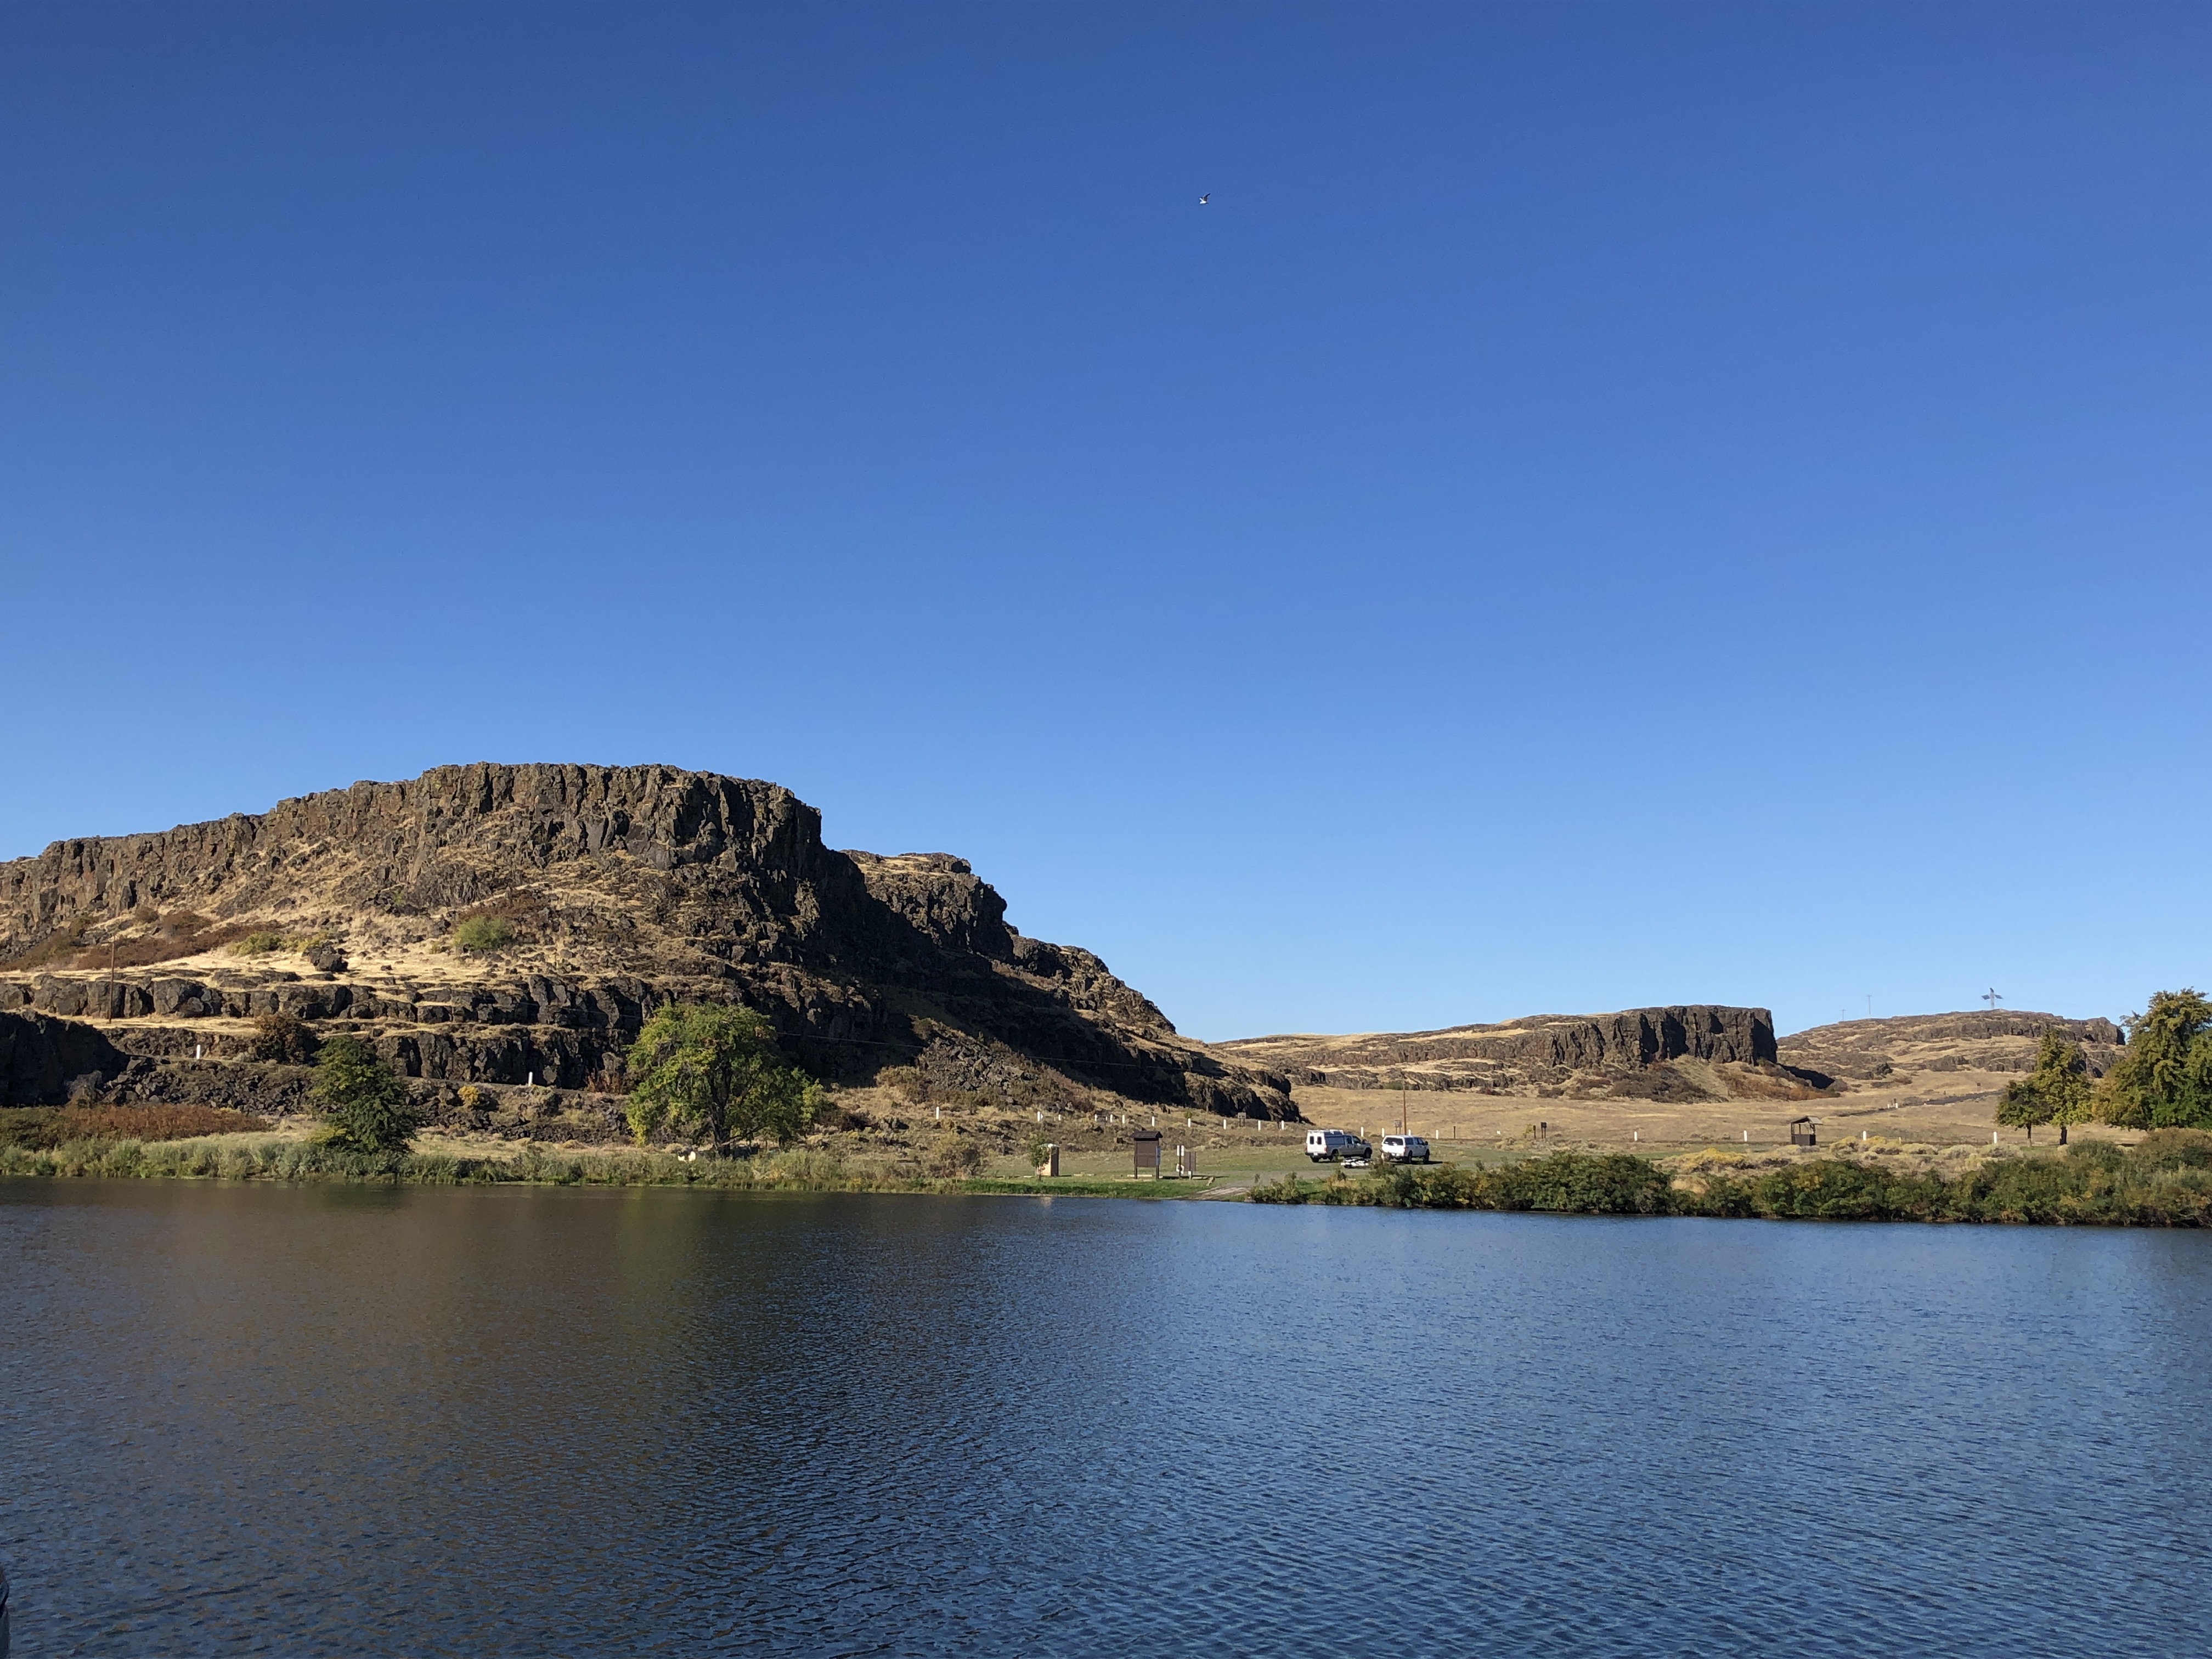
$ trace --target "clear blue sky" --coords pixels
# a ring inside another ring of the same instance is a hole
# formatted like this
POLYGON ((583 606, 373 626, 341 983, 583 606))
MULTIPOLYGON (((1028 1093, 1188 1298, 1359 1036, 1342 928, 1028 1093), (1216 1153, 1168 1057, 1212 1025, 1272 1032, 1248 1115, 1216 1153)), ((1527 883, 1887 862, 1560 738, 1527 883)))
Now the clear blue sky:
POLYGON ((2206 854, 2212 707, 2212 8, 1748 6, 7 6, 0 27, 0 854, 264 807, 281 797, 471 759, 666 763, 779 780, 821 808, 833 844, 969 856, 1031 934, 1091 946, 1196 1036, 1401 1027, 1685 1000, 1769 1004, 1786 1030, 1855 1013, 1955 1009, 1992 984, 2016 1006, 2119 1016, 2160 987, 2212 981, 2206 854))

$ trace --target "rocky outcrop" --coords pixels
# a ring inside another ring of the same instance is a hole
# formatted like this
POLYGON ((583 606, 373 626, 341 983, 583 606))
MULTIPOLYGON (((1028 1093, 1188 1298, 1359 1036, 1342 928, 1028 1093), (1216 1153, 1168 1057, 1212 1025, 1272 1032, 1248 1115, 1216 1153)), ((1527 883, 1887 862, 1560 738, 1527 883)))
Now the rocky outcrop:
POLYGON ((483 766, 442 768, 402 783, 368 783, 283 802, 270 811, 150 834, 58 842, 37 856, 0 864, 0 1006, 107 1024, 121 1048, 150 1058, 242 1055, 253 1019, 275 1012, 364 1035, 408 1075, 438 1080, 615 1087, 623 1048, 653 1007, 676 999, 739 1000, 768 1014, 790 1055, 820 1077, 860 1081, 957 1039, 991 1055, 990 1075, 1032 1093, 1091 1090, 1224 1115, 1294 1115, 1282 1076, 1207 1053, 1087 951, 1025 939, 1005 922, 1006 902, 963 860, 939 853, 887 857, 827 848, 816 811, 779 786, 665 767, 483 766), (465 950, 470 921, 495 927, 499 942, 465 950))
POLYGON ((0 1105, 16 1107, 61 1103, 75 1091, 95 1092, 122 1073, 129 1060, 98 1029, 79 1021, 21 1012, 0 1012, 0 1105))
POLYGON ((2003 1010, 1844 1021, 1796 1032, 1780 1042, 1781 1059, 1802 1074, 1876 1084, 1910 1075, 1960 1072, 2025 1073, 2031 1070, 2042 1033, 2052 1030, 2081 1047, 2092 1077, 2101 1077, 2123 1054, 2126 1033, 2110 1018, 2070 1018, 2047 1013, 2003 1010))
POLYGON ((1582 1074, 1626 1075, 1680 1059, 1771 1068, 1778 1061, 1772 1018, 1765 1009, 1695 1005, 1633 1010, 1604 1015, 1534 1017, 1502 1024, 1470 1025, 1424 1032, 1328 1036, 1282 1036, 1215 1044, 1216 1052, 1242 1062, 1269 1066, 1285 1073, 1294 1084, 1351 1089, 1404 1088, 1510 1091, 1582 1074))

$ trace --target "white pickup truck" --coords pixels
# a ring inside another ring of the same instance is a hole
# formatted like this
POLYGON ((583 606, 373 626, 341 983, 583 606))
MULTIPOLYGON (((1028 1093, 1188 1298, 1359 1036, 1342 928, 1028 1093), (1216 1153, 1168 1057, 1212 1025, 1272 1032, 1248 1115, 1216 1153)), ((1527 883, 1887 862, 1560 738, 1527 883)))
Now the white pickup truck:
POLYGON ((1363 1159, 1370 1157, 1371 1150, 1368 1143, 1354 1133, 1336 1129, 1313 1129, 1307 1133, 1305 1151, 1310 1161, 1319 1162, 1355 1158, 1363 1159))
POLYGON ((1380 1156, 1388 1162, 1428 1164, 1431 1160, 1429 1144, 1421 1137, 1407 1135, 1386 1135, 1382 1138, 1380 1156))

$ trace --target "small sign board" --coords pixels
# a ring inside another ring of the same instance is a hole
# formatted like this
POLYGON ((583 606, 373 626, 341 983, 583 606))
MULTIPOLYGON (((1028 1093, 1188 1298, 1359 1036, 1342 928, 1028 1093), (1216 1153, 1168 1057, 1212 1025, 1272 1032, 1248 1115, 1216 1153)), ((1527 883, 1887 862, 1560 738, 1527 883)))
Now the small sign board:
POLYGON ((1133 1138, 1134 1164, 1133 1173, 1140 1174, 1149 1169, 1158 1179, 1161 1165, 1162 1133, 1156 1129, 1137 1130, 1133 1138))

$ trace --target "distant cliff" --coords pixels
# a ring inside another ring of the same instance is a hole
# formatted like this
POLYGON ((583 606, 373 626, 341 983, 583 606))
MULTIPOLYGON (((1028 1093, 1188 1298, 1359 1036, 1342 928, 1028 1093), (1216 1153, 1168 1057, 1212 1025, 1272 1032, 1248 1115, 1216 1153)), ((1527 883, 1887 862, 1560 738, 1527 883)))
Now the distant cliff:
POLYGON ((401 783, 365 782, 163 832, 64 841, 0 866, 0 1007, 96 1022, 118 1051, 146 1061, 243 1056, 255 1017, 276 1011, 366 1036, 400 1070, 424 1079, 617 1087, 621 1051, 653 1006, 672 1000, 737 1000, 766 1012, 791 1057, 824 1079, 857 1080, 907 1066, 944 1085, 1040 1100, 1080 1087, 1164 1105, 1258 1116, 1294 1115, 1281 1077, 1209 1054, 1087 951, 1026 939, 1006 925, 1004 900, 962 860, 937 854, 883 857, 825 848, 817 811, 778 785, 660 766, 479 765, 441 768, 401 783))
POLYGON ((1282 1072, 1296 1085, 1352 1089, 1405 1088, 1522 1092, 1576 1079, 1627 1079, 1647 1068, 1684 1059, 1774 1071, 1778 1056, 1771 1015, 1765 1009, 1693 1005, 1640 1009, 1607 1014, 1534 1016, 1509 1022, 1410 1033, 1267 1036, 1217 1044, 1217 1053, 1282 1072))
POLYGON ((2126 1033, 2110 1018, 2074 1018, 2030 1011, 1977 1011, 1845 1021, 1799 1031, 1782 1041, 1779 1052, 1786 1065, 1823 1078, 1878 1084, 1903 1075, 1959 1072, 2027 1073, 2033 1069, 2039 1037, 2050 1030, 2081 1046, 2091 1076, 2101 1077, 2123 1052, 2126 1033))

